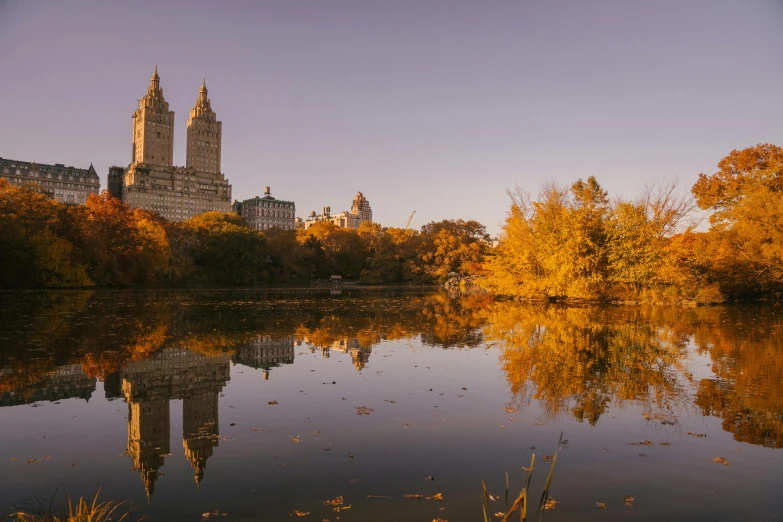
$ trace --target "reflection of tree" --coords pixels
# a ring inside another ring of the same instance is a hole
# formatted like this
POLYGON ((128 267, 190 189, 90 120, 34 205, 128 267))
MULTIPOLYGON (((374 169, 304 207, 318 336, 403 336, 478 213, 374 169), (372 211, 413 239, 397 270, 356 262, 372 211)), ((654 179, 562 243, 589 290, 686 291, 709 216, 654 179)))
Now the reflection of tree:
POLYGON ((703 379, 699 384, 696 401, 703 414, 721 418, 723 429, 733 434, 735 440, 775 448, 783 448, 783 344, 780 312, 772 313, 768 307, 720 308, 700 325, 695 334, 695 339, 701 351, 710 355, 715 379, 703 379))
POLYGON ((496 301, 485 295, 450 295, 436 292, 387 289, 365 292, 347 288, 341 296, 328 298, 328 291, 256 290, 205 291, 85 291, 5 294, 0 301, 0 399, 7 405, 54 398, 89 397, 96 379, 107 380, 104 387, 109 396, 120 396, 116 374, 133 361, 146 361, 167 348, 178 347, 206 356, 222 356, 264 370, 293 361, 294 344, 305 340, 317 349, 346 351, 358 370, 372 364, 372 349, 383 341, 419 338, 423 344, 449 349, 481 346, 485 341, 496 342, 502 347, 501 362, 512 391, 520 403, 539 398, 551 416, 565 410, 594 424, 609 407, 628 401, 640 402, 650 409, 667 409, 673 400, 684 400, 683 383, 691 378, 684 364, 686 351, 692 343, 712 360, 713 377, 700 380, 694 403, 704 414, 718 417, 737 440, 783 448, 783 332, 779 309, 768 306, 728 306, 691 309, 652 307, 578 307, 528 306, 496 301), (52 394, 54 384, 65 394, 52 394))
POLYGON ((638 401, 663 410, 681 395, 682 389, 676 372, 685 346, 660 333, 657 325, 637 318, 638 310, 630 308, 534 307, 499 302, 489 309, 485 331, 489 340, 502 343, 501 362, 514 395, 521 403, 537 398, 551 416, 568 408, 576 418, 594 425, 612 402, 638 401))

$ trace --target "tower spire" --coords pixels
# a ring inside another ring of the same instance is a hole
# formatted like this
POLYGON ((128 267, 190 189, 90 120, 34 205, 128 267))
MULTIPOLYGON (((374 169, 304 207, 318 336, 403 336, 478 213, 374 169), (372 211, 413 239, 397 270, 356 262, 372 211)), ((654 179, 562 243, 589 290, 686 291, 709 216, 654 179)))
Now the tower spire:
POLYGON ((157 69, 157 65, 155 65, 155 67, 153 75, 151 76, 150 87, 155 90, 159 89, 159 84, 160 80, 157 69))

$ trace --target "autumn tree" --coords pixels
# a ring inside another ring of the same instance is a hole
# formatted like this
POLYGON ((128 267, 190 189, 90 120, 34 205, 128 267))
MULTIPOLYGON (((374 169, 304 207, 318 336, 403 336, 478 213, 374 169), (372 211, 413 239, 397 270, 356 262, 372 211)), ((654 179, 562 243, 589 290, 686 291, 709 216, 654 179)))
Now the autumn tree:
POLYGON ((423 274, 435 280, 444 280, 449 273, 458 273, 462 275, 472 275, 478 273, 487 250, 486 242, 489 238, 485 226, 476 221, 459 219, 433 222, 423 226, 421 232, 421 242, 418 246, 418 270, 423 274))
POLYGON ((718 171, 711 175, 701 174, 692 191, 700 208, 711 211, 710 220, 712 227, 707 235, 703 251, 703 263, 713 279, 725 290, 733 294, 778 292, 783 290, 783 148, 767 144, 762 144, 739 151, 735 150, 719 162, 718 171))
POLYGON ((88 276, 84 265, 74 252, 73 243, 57 235, 57 218, 62 209, 62 205, 46 198, 35 184, 22 187, 13 187, 4 179, 0 179, 0 268, 0 287, 50 287, 91 286, 93 283, 88 276))
POLYGON ((257 284, 263 280, 261 274, 267 265, 267 258, 264 251, 265 237, 259 232, 246 226, 244 219, 233 213, 208 212, 198 215, 184 222, 183 226, 189 231, 195 234, 195 239, 193 257, 201 280, 210 284, 229 285, 250 285, 257 284))

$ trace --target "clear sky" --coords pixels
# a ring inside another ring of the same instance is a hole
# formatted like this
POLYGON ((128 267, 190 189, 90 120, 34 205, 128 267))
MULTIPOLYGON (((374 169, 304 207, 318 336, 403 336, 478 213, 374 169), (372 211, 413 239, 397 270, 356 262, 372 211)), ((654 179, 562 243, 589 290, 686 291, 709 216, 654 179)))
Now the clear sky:
POLYGON ((677 177, 686 191, 701 172, 713 172, 718 161, 731 150, 764 142, 783 143, 783 0, 533 1, 390 0, 234 1, 78 1, 0 0, 0 157, 79 166, 96 165, 104 188, 110 164, 128 165, 131 158, 131 117, 157 63, 164 94, 175 114, 175 164, 184 165, 187 116, 205 76, 213 108, 223 123, 222 166, 238 199, 261 195, 268 184, 274 197, 295 201, 299 217, 329 204, 333 212, 346 210, 359 189, 370 199, 376 222, 401 227, 415 208, 414 227, 445 218, 477 219, 497 233, 508 205, 505 190, 519 184, 535 192, 543 180, 571 181, 594 174, 612 195, 631 196, 646 182, 659 177, 677 177))

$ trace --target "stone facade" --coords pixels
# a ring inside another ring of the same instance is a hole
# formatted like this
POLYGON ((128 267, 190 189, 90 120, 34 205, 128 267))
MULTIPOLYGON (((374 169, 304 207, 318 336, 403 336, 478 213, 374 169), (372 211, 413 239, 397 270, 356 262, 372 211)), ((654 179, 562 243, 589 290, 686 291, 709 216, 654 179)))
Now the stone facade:
POLYGON ((191 110, 187 126, 186 167, 202 172, 214 174, 220 174, 222 128, 222 122, 217 121, 215 113, 211 107, 211 102, 207 95, 208 91, 203 80, 196 104, 191 110))
POLYGON ((156 68, 146 93, 139 102, 139 106, 133 115, 132 163, 120 175, 113 166, 110 170, 109 187, 112 194, 131 206, 156 212, 170 221, 182 221, 207 211, 231 212, 231 186, 220 169, 222 122, 217 121, 208 96, 207 89, 203 81, 195 106, 191 111, 187 129, 186 167, 173 166, 174 113, 164 98, 156 68))
POLYGON ((240 202, 236 200, 232 207, 234 212, 243 217, 250 227, 260 231, 265 231, 274 228, 278 228, 282 230, 295 230, 295 203, 290 201, 277 200, 271 196, 270 188, 267 186, 265 189, 264 197, 257 197, 240 202))
POLYGON ((12 186, 19 186, 32 182, 37 183, 39 191, 51 199, 55 199, 62 203, 83 204, 90 194, 98 194, 100 190, 100 180, 91 163, 87 169, 82 169, 62 164, 51 165, 0 158, 0 177, 7 179, 12 186))

